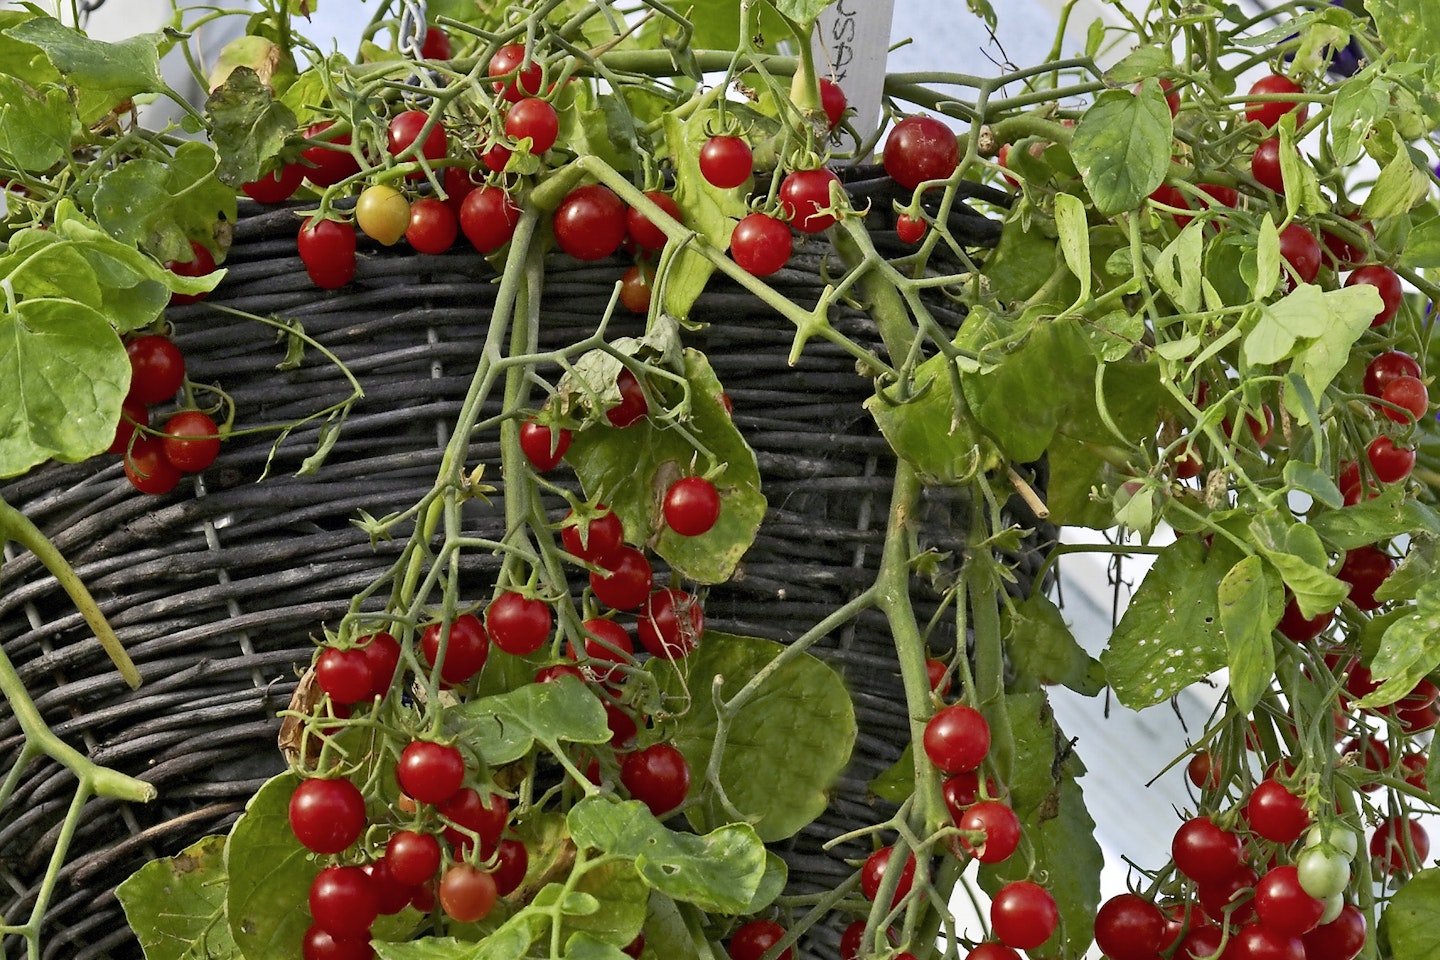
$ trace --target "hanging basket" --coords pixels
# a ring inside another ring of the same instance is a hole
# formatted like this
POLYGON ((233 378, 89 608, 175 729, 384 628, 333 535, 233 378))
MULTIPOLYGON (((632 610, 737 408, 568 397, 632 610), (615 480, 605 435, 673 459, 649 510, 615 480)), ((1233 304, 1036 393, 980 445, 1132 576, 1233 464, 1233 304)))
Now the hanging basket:
MULTIPOLYGON (((470 249, 428 257, 397 250, 363 250, 355 282, 329 294, 313 288, 295 252, 296 215, 290 210, 247 207, 235 228, 225 282, 203 303, 170 311, 192 382, 218 382, 236 400, 238 428, 291 422, 346 397, 350 387, 338 368, 311 349, 298 369, 276 370, 287 350, 272 328, 214 309, 219 306, 297 321, 353 371, 365 389, 317 476, 293 476, 318 442, 318 425, 298 429, 272 453, 273 431, 231 438, 214 467, 164 497, 146 497, 130 488, 117 457, 46 467, 4 486, 0 493, 48 534, 95 596, 145 678, 138 691, 127 688, 58 584, 29 553, 7 547, 0 607, 0 640, 51 728, 95 761, 155 784, 160 798, 147 806, 93 798, 87 806, 44 923, 45 956, 80 960, 141 955, 113 893, 116 885, 145 862, 227 829, 260 784, 285 768, 275 741, 280 719, 324 625, 339 620, 353 596, 395 562, 399 542, 372 542, 352 521, 362 509, 375 517, 409 507, 432 487, 446 438, 469 384, 496 293, 494 269, 470 249)), ((735 579, 709 589, 705 611, 710 628, 787 642, 871 584, 878 568, 894 471, 893 454, 860 404, 874 389, 843 350, 813 340, 793 368, 786 363, 793 330, 741 287, 716 278, 691 314, 706 327, 686 340, 705 351, 733 402, 735 422, 756 453, 770 509, 735 579)), ((840 671, 852 693, 861 734, 825 814, 780 848, 790 865, 791 893, 832 889, 870 849, 858 841, 823 850, 826 841, 891 813, 866 785, 896 761, 911 735, 898 668, 883 616, 866 614, 829 637, 812 651, 840 671)), ((75 786, 70 773, 46 758, 27 767, 10 806, 25 812, 0 826, 0 915, 28 916, 75 786)), ((617 260, 584 265, 557 254, 547 264, 540 345, 564 346, 592 333, 626 264, 617 260)), ((964 551, 969 505, 944 488, 926 492, 927 544, 957 557, 964 551)), ((813 304, 823 290, 829 246, 819 238, 804 243, 772 284, 799 304, 813 304)), ((1033 532, 1014 564, 1018 591, 1032 583, 1054 532, 1016 499, 1006 508, 1014 522, 1033 532)), ((502 487, 490 501, 467 504, 467 524, 481 537, 504 530, 503 485, 492 470, 485 479, 502 487)), ((800 946, 807 957, 834 957, 844 917, 813 927, 800 946)), ((472 593, 488 590, 500 561, 472 550, 461 573, 472 593)), ((879 342, 865 313, 846 307, 833 316, 834 325, 856 341, 879 342)), ((13 717, 0 718, 0 765, 13 766, 24 742, 13 717)), ((956 214, 978 247, 995 241, 994 224, 962 209, 956 214)), ((872 196, 875 242, 900 247, 887 227, 889 198, 872 196)), ((472 463, 499 463, 499 442, 481 436, 472 449, 472 463)), ((928 617, 940 599, 917 580, 914 599, 928 617)), ((936 317, 954 330, 963 316, 937 296, 936 317)), ((862 171, 848 175, 856 195, 874 186, 862 171)), ((557 497, 548 507, 557 521, 565 508, 557 497)), ((1043 469, 1027 478, 1043 491, 1043 469)))

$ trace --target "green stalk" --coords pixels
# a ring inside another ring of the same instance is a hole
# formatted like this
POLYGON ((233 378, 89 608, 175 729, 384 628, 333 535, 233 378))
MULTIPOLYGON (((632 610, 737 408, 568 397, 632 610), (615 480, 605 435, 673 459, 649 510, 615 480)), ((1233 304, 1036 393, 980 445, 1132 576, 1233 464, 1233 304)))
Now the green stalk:
MULTIPOLYGON (((51 542, 25 515, 0 497, 0 537, 18 542, 33 553, 56 579, 75 605, 126 682, 133 689, 138 688, 142 681, 138 670, 96 603, 73 569, 51 542)), ((10 669, 7 659, 4 669, 10 669)))
MULTIPOLYGON (((875 585, 877 605, 885 615, 892 634, 910 718, 911 743, 923 743, 925 726, 935 711, 928 676, 925 645, 911 600, 910 585, 913 517, 922 487, 918 477, 908 461, 897 460, 888 525, 875 585)), ((914 750, 916 816, 930 833, 948 817, 940 790, 939 777, 923 750, 914 750)))
POLYGON ((35 705, 8 656, 0 648, 0 691, 18 722, 26 739, 27 747, 44 753, 71 770, 86 788, 101 796, 135 802, 148 802, 158 795, 153 785, 94 763, 51 731, 35 705))

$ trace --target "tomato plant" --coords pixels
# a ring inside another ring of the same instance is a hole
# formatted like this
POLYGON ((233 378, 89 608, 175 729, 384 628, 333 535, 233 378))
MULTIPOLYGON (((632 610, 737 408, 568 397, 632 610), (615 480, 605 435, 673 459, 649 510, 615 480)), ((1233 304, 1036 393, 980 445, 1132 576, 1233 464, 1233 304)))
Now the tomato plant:
POLYGON ((976 769, 989 751, 991 738, 988 722, 978 710, 963 704, 954 704, 938 711, 926 724, 924 735, 924 749, 931 762, 944 773, 956 774, 976 769))
MULTIPOLYGON (((860 875, 861 890, 867 899, 874 901, 879 895, 894 857, 895 848, 886 846, 877 850, 868 857, 862 867, 860 875)), ((900 867, 900 872, 894 883, 892 906, 897 905, 912 891, 917 864, 914 852, 909 852, 900 867)))
POLYGON ((1003 885, 992 898, 990 916, 992 929, 1000 941, 1016 949, 1031 949, 1039 946, 1049 939, 1059 923, 1058 908, 1051 894, 1043 887, 1031 881, 1016 881, 1003 885))
POLYGON ((572 510, 568 512, 561 528, 562 543, 568 552, 583 561, 598 564, 622 545, 624 533, 622 522, 617 514, 602 504, 595 504, 592 513, 582 519, 572 510))
POLYGON ((478 674, 488 658, 490 640, 480 620, 472 614, 463 614, 447 626, 438 622, 426 625, 421 634, 421 647, 426 662, 432 666, 439 663, 441 678, 448 684, 462 684, 478 674))
POLYGON ((645 601, 637 622, 637 635, 645 649, 653 656, 669 659, 683 658, 696 648, 703 634, 705 622, 702 604, 697 598, 683 591, 672 588, 664 588, 651 593, 645 601))
POLYGON ((699 167, 702 175, 710 185, 724 189, 738 187, 750 178, 753 168, 753 156, 749 145, 743 138, 736 136, 714 136, 705 142, 699 153, 699 167))
POLYGON ((757 212, 747 215, 736 226, 730 239, 730 253, 737 264, 749 274, 760 277, 770 276, 786 266, 793 252, 793 240, 789 226, 784 222, 766 214, 757 212))
POLYGON ((364 796, 352 782, 344 778, 312 778, 303 780, 297 785, 289 801, 288 814, 290 826, 296 837, 308 850, 323 854, 339 853, 352 845, 359 837, 366 823, 364 796))
POLYGON ((516 656, 528 656, 541 648, 549 637, 553 623, 553 614, 550 606, 542 600, 513 591, 505 591, 495 598, 486 609, 484 625, 493 643, 502 650, 516 656))
POLYGON ((1161 950, 1165 923, 1164 915, 1154 903, 1136 894, 1127 893, 1113 897, 1102 904, 1095 918, 1095 942, 1111 960, 1148 960, 1161 950))
POLYGON ((385 859, 393 876, 402 883, 414 886, 435 878, 442 860, 442 850, 438 838, 432 834, 400 829, 385 843, 385 859))
POLYGON ((336 289, 346 285, 353 279, 356 268, 356 233, 352 225, 331 219, 311 219, 301 227, 297 240, 297 250, 309 277, 316 286, 325 289, 336 289))
POLYGON ((575 188, 565 197, 553 215, 552 226, 557 243, 564 252, 577 259, 588 261, 603 259, 616 252, 626 237, 627 223, 627 208, 614 192, 602 184, 590 184, 575 188))
POLYGON ((526 458, 537 471, 546 472, 553 469, 560 463, 569 447, 573 436, 570 430, 563 428, 556 429, 532 419, 521 424, 519 430, 519 441, 526 458))
POLYGON ((188 473, 197 473, 209 468, 218 457, 221 447, 221 439, 217 426, 207 414, 197 410, 184 410, 168 418, 162 428, 161 446, 165 459, 179 470, 188 473))
POLYGON ((501 78, 492 87, 507 101, 513 103, 525 97, 533 97, 540 93, 543 80, 543 66, 532 59, 527 58, 524 44, 512 43, 501 47, 492 55, 487 65, 487 74, 493 78, 501 78))
POLYGON ((948 178, 957 168, 959 161, 959 144, 954 132, 941 121, 925 115, 907 117, 896 124, 886 140, 883 158, 886 173, 904 188, 913 189, 923 182, 948 178))
POLYGON ((528 138, 531 142, 530 152, 537 155, 545 153, 554 145, 559 133, 559 119, 553 106, 547 101, 534 97, 528 97, 515 102, 507 112, 504 125, 506 135, 516 141, 528 138))
POLYGON ((494 907, 498 896, 497 886, 493 875, 469 863, 458 863, 446 870, 439 881, 438 894, 439 902, 446 915, 460 923, 475 923, 485 918, 494 907))
POLYGON ((520 211, 506 191, 499 187, 487 185, 469 191, 462 203, 459 215, 459 227, 469 241, 481 254, 493 253, 511 240, 519 221, 520 211))
POLYGON ((832 186, 839 186, 839 177, 825 167, 811 170, 798 170, 787 174, 780 184, 779 197, 782 211, 792 226, 805 233, 819 233, 834 225, 837 219, 833 211, 832 186))
MULTIPOLYGON (((327 481, 307 457, 268 518, 206 517, 252 465, 286 465, 284 445, 257 457, 257 434, 313 435, 338 462, 354 524, 315 522, 345 560, 343 572, 273 550, 289 584, 355 583, 353 602, 326 604, 281 731, 289 772, 267 785, 193 881, 226 893, 224 928, 299 956, 429 951, 455 920, 506 918, 462 930, 479 951, 688 954, 783 923, 801 953, 852 922, 851 955, 1078 958, 1097 940, 1111 957, 1248 957, 1416 950, 1436 895, 1418 882, 1435 698, 1414 634, 1434 617, 1436 426, 1428 396, 1435 269, 1434 27, 1387 2, 1275 6, 1257 20, 1215 3, 1135 5, 1064 58, 983 77, 926 70, 881 87, 879 124, 847 111, 844 66, 814 48, 838 4, 717 1, 698 13, 643 1, 619 19, 602 3, 447 4, 442 27, 383 12, 352 60, 308 40, 293 4, 263 0, 183 121, 185 140, 118 108, 173 94, 148 75, 149 56, 209 20, 179 13, 171 31, 112 49, 28 9, 5 22, 0 104, 27 135, 6 141, 0 262, 13 371, 0 384, 5 478, 115 450, 64 502, 114 504, 109 478, 174 497, 155 517, 133 516, 132 541, 184 514, 164 562, 183 570, 185 544, 269 523, 279 535, 313 524, 292 502, 327 481), (1077 780, 1087 748, 1050 704, 1056 684, 1124 711, 1175 702, 1200 683, 1213 710, 1176 750, 1136 751, 1126 775, 1150 783, 1164 756, 1184 770, 1173 844, 1132 861, 1135 896, 1101 892, 1103 852, 1077 780), (424 429, 405 408, 356 441, 345 404, 294 420, 322 361, 351 366, 355 385, 404 358, 421 379, 368 397, 427 403, 424 429), (255 873, 285 881, 338 867, 398 921, 335 923, 290 908, 254 916, 255 873), (1109 631, 1081 645, 1051 588, 1074 554, 1102 555, 1119 584, 1109 631), (804 831, 831 836, 829 889, 800 900, 768 854, 804 831), (205 323, 240 302, 285 336, 285 362, 227 343, 205 323), (309 279, 276 276, 255 309, 256 224, 285 225, 309 279), (422 466, 404 444, 417 432, 442 438, 437 471, 406 504, 387 497, 422 466), (268 830, 281 806, 311 858, 277 867, 268 830), (995 904, 991 931, 947 906, 979 890, 995 904), (182 472, 207 468, 223 432, 227 469, 178 489, 182 472), (188 382, 168 332, 207 351, 188 382), (345 472, 365 448, 390 464, 383 474, 345 472), (209 382, 273 368, 276 386, 209 382), (876 765, 864 780, 842 773, 854 752, 876 765), (424 328, 423 347, 396 349, 388 337, 424 328), (1368 859, 1344 846, 1378 823, 1368 859), (906 877, 883 876, 892 850, 906 850, 906 877), (453 422, 428 423, 455 385, 453 422), (351 304, 394 315, 328 319, 351 304), (884 178, 862 162, 880 143, 884 178), (432 915, 407 928, 406 903, 432 915), (900 722, 871 726, 883 704, 900 722), (206 295, 207 309, 165 310, 206 295)), ((16 622, 19 648, 76 665, 59 640, 16 622)), ((6 489, 56 524, 41 472, 6 489)), ((114 578, 76 525, 107 610, 122 609, 114 578)), ((166 941, 178 925, 152 899, 144 936, 166 941)), ((251 631, 248 621, 199 624, 176 637, 251 631)), ((146 588, 141 602, 179 620, 192 611, 146 588)), ((153 681, 159 640, 138 639, 153 681)), ((322 610, 287 591, 275 608, 322 610)), ((53 742, 22 729, 30 753, 53 742)))
POLYGON ((320 651, 315 664, 316 681, 324 692, 336 703, 349 705, 370 698, 375 685, 370 660, 361 648, 326 647, 320 651))
POLYGON ((331 865, 323 869, 311 884, 308 900, 309 910, 317 926, 336 937, 366 937, 379 914, 378 892, 371 878, 359 866, 331 865))
POLYGON ((410 204, 398 190, 386 184, 375 184, 366 188, 361 194, 357 202, 355 214, 357 224, 366 235, 385 246, 393 245, 405 236, 411 217, 410 204))
POLYGON ((182 387, 185 379, 185 366, 183 354, 170 338, 156 334, 147 334, 128 340, 125 346, 130 368, 130 386, 127 398, 141 405, 156 404, 172 398, 182 387))
POLYGON ((692 476, 679 479, 667 489, 663 502, 663 512, 667 525, 678 534, 689 537, 698 536, 707 532, 716 524, 721 512, 721 498, 713 483, 705 477, 692 476))
POLYGON ((641 801, 657 816, 665 816, 680 806, 685 800, 690 790, 691 776, 688 762, 680 751, 670 744, 657 743, 625 755, 620 768, 620 781, 632 798, 641 801))
MULTIPOLYGON (((741 924, 730 938, 728 949, 731 960, 758 960, 786 935, 784 927, 772 920, 758 919, 741 924)), ((776 960, 794 960, 794 949, 788 947, 778 953, 776 960)))
POLYGON ((1266 97, 1246 103, 1245 119, 1268 129, 1275 126, 1285 114, 1294 113, 1297 127, 1303 125, 1308 115, 1308 107, 1298 100, 1281 99, 1283 95, 1304 93, 1303 87, 1288 77, 1277 74, 1271 74, 1256 81, 1248 91, 1251 96, 1266 97))
POLYGON ((446 252, 455 244, 459 231, 458 213, 447 202, 431 197, 423 197, 410 204, 409 220, 405 228, 404 237, 411 247, 418 252, 432 255, 446 252))
POLYGON ((448 137, 442 125, 432 122, 431 115, 425 111, 413 109, 399 112, 392 117, 387 130, 387 148, 391 156, 404 160, 424 159, 433 162, 444 158, 448 149, 448 137))
POLYGON ((405 746, 401 752, 396 765, 396 775, 401 789, 416 802, 441 805, 460 789, 465 775, 465 765, 459 749, 452 745, 418 739, 405 746))
POLYGON ((306 172, 304 166, 298 163, 286 163, 271 173, 256 180, 242 184, 242 189, 251 199, 263 204, 279 204, 291 198, 304 180, 306 172))

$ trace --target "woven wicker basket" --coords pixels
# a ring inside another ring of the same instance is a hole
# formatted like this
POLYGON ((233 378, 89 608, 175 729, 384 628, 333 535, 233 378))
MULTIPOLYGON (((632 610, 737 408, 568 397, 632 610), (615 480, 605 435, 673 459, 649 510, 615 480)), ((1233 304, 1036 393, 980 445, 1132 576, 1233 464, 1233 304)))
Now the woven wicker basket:
MULTIPOLYGON (((411 505, 433 482, 445 437, 469 382, 495 292, 494 271, 469 249, 435 257, 364 249, 355 283, 327 295, 311 286, 294 251, 295 215, 250 207, 237 225, 225 283, 206 302, 171 312, 193 381, 221 383, 238 403, 238 425, 288 422, 344 397, 349 389, 336 368, 311 352, 301 369, 277 372, 284 350, 267 327, 212 310, 214 304, 297 319, 353 369, 367 391, 318 477, 290 476, 315 444, 315 430, 299 431, 282 445, 270 479, 257 485, 274 436, 240 437, 227 444, 215 468, 156 499, 133 492, 114 457, 46 467, 0 490, 52 538, 95 595, 145 677, 140 690, 128 690, 55 582, 28 553, 6 552, 0 608, 0 640, 52 728, 96 761, 155 783, 161 799, 146 806, 90 801, 44 924, 44 956, 69 960, 140 956, 112 890, 141 863, 228 828, 256 788, 284 765, 274 743, 279 721, 322 624, 336 621, 353 595, 395 560, 398 543, 373 545, 350 521, 361 508, 376 516, 411 505)), ((714 322, 692 341, 706 351, 735 405, 734 419, 757 453, 771 508, 738 579, 710 590, 706 619, 718 630, 792 640, 872 581, 880 555, 894 463, 861 403, 872 388, 841 350, 813 341, 796 367, 785 364, 792 331, 739 287, 716 282, 695 308, 694 319, 714 322)), ((908 739, 908 721, 888 630, 880 616, 864 616, 816 650, 849 677, 862 733, 829 810, 788 845, 793 893, 833 887, 869 849, 857 844, 822 851, 825 840, 890 814, 866 791, 867 782, 894 762, 908 739)), ((47 760, 30 766, 0 829, 0 915, 27 916, 75 784, 66 770, 47 760)), ((624 266, 619 261, 583 265, 556 255, 547 271, 541 345, 565 345, 592 331, 624 266)), ((804 245, 774 283, 802 305, 819 297, 826 244, 817 238, 804 245)), ((930 534, 941 549, 962 550, 967 506, 945 491, 932 491, 930 534)), ((1015 559, 1022 587, 1035 574, 1051 531, 1015 503, 1015 520, 1037 531, 1030 551, 1015 559)), ((810 957, 834 956, 842 919, 813 928, 801 948, 810 957)), ((504 518, 499 502, 468 505, 474 530, 493 537, 504 518)), ((0 766, 12 765, 23 742, 13 718, 0 714, 0 766)), ((496 558, 472 553, 466 559, 472 591, 488 590, 496 558)), ((836 326, 856 339, 875 340, 867 317, 855 310, 835 317, 836 326)), ((967 217, 966 227, 980 245, 996 233, 984 218, 967 217)), ((480 439, 472 460, 498 462, 498 443, 480 439)), ((917 603, 933 610, 934 600, 917 587, 917 603)), ((20 940, 11 938, 5 956, 20 955, 20 940)), ((962 318, 951 309, 940 320, 956 326, 962 318)), ((879 220, 876 242, 892 240, 879 220)))

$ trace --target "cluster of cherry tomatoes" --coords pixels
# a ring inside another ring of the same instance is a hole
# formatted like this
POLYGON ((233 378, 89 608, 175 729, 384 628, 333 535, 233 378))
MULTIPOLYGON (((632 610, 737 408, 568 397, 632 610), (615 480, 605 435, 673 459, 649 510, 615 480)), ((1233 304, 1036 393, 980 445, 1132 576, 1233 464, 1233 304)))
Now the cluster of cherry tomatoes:
MULTIPOLYGON (((365 796, 352 780, 333 767, 302 780, 293 795, 289 815, 295 835, 310 851, 337 858, 315 879, 309 899, 313 923, 305 942, 305 959, 371 957, 370 937, 376 916, 412 906, 428 911, 437 905, 448 917, 464 923, 481 919, 523 880, 529 857, 523 841, 509 834, 509 799, 486 787, 483 794, 466 783, 479 780, 457 743, 393 733, 384 727, 398 753, 395 788, 401 799, 379 818, 367 816, 365 796), (385 834, 358 852, 357 843, 375 827, 385 834)), ((694 651, 705 628, 701 599, 679 588, 654 586, 651 563, 642 548, 626 544, 620 518, 603 504, 579 504, 561 521, 560 542, 574 560, 589 567, 590 592, 599 609, 582 623, 583 637, 566 641, 561 657, 536 669, 534 683, 549 683, 568 676, 593 688, 604 703, 620 789, 662 818, 675 812, 689 796, 691 773, 683 753, 665 741, 639 745, 641 730, 623 691, 627 672, 635 667, 637 646, 652 656, 679 659, 694 651), (634 615, 633 629, 619 619, 634 615)), ((423 668, 436 673, 441 686, 462 697, 472 689, 495 647, 515 657, 532 658, 555 640, 555 614, 551 604, 529 587, 499 590, 485 608, 420 626, 415 646, 423 668)), ((314 662, 314 681, 324 696, 313 716, 320 727, 384 704, 407 680, 400 645, 391 634, 382 632, 321 647, 314 662)), ((711 480, 693 475, 673 482, 663 501, 667 523, 680 535, 700 535, 718 520, 722 501, 711 480)), ((529 419, 519 427, 521 447, 533 469, 544 473, 557 468, 570 442, 570 431, 529 419)), ((648 416, 648 401, 629 369, 621 373, 620 403, 605 412, 615 430, 633 426, 648 416)), ((590 755, 581 772, 598 784, 604 775, 599 756, 590 755)), ((752 934, 739 931, 741 944, 752 934)))
POLYGON ((201 472, 213 464, 221 448, 221 437, 212 416, 198 409, 183 409, 168 416, 158 430, 151 428, 151 406, 172 401, 185 384, 185 360, 178 346, 167 336, 152 333, 131 337, 125 344, 131 367, 131 383, 109 452, 123 455, 125 475, 136 489, 147 494, 166 494, 175 488, 184 474, 201 472))

